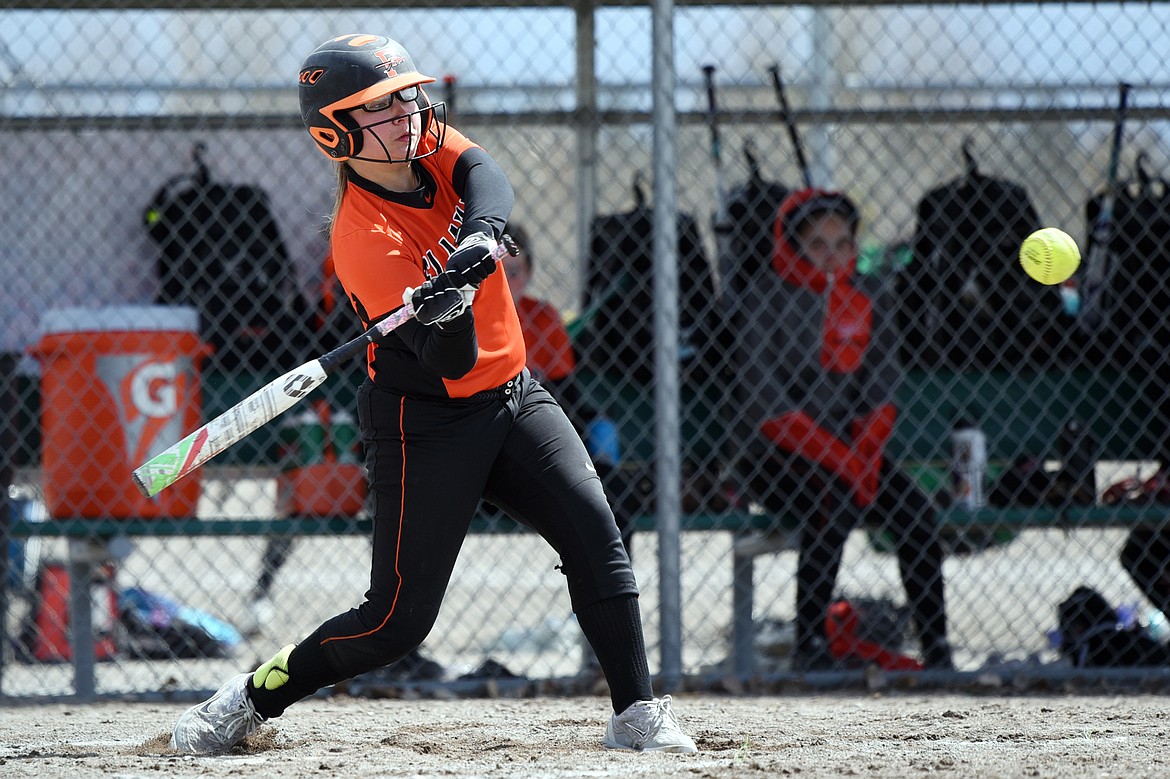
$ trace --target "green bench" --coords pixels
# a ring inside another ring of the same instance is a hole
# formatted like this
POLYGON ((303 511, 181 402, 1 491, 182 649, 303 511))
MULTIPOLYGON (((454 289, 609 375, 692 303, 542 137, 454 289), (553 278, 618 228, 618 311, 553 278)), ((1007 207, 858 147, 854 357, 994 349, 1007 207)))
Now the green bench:
MULTIPOLYGON (((61 519, 35 523, 18 518, 9 528, 11 538, 66 538, 83 548, 80 554, 70 549, 70 580, 85 581, 92 575, 92 566, 101 561, 102 544, 118 537, 161 537, 312 536, 369 535, 371 520, 348 518, 266 518, 201 518, 102 520, 61 519), (97 542, 98 556, 90 559, 84 549, 97 542)), ((1129 507, 1121 506, 1044 511, 1015 509, 983 509, 972 513, 952 508, 944 512, 941 522, 961 528, 976 527, 1019 529, 1041 527, 1083 528, 1165 521, 1166 511, 1159 507, 1129 507)), ((732 653, 734 673, 743 678, 751 677, 755 671, 754 576, 754 557, 732 554, 732 653)), ((92 634, 92 602, 87 588, 73 588, 70 593, 70 624, 74 626, 72 643, 75 695, 80 700, 92 700, 96 694, 94 643, 77 639, 92 634)), ((738 511, 729 511, 717 514, 685 514, 681 520, 682 532, 728 532, 737 537, 755 531, 768 531, 777 527, 774 518, 738 511)), ((471 533, 505 533, 526 532, 511 519, 478 517, 472 522, 471 533)), ((638 531, 651 532, 657 528, 654 516, 640 516, 635 524, 638 531)))
MULTIPOLYGON (((1134 378, 1124 374, 1100 374, 1082 370, 1027 374, 976 374, 908 372, 900 392, 901 413, 892 443, 907 470, 930 492, 948 489, 949 433, 956 419, 963 416, 977 421, 987 434, 993 473, 1026 452, 1041 459, 1058 457, 1057 443, 1063 424, 1073 415, 1085 422, 1098 443, 1100 459, 1137 460, 1152 448, 1134 378)), ((1092 506, 1060 509, 1051 507, 986 508, 972 513, 953 508, 940 512, 940 522, 948 533, 974 528, 1016 530, 1032 527, 1072 527, 1126 525, 1162 519, 1156 508, 1092 506)), ((622 377, 599 376, 580 370, 577 378, 588 402, 617 418, 624 458, 636 461, 652 461, 655 447, 653 390, 622 377)), ((680 440, 684 442, 684 459, 717 460, 722 416, 718 408, 727 396, 726 388, 715 380, 696 387, 684 381, 681 389, 680 440)), ((276 469, 281 420, 276 420, 217 457, 208 467, 210 471, 234 467, 262 473, 276 469)), ((216 416, 277 374, 204 374, 202 388, 205 417, 216 416)), ((39 450, 39 400, 36 385, 24 376, 17 390, 22 401, 17 410, 17 465, 35 464, 39 450)), ((737 511, 683 515, 684 529, 741 532, 769 527, 770 519, 737 511)), ((352 410, 361 370, 348 375, 335 375, 317 392, 335 408, 352 410)), ((473 532, 500 532, 499 520, 482 519, 473 524, 473 532)), ((172 533, 219 532, 201 524, 176 526, 172 533)), ((637 530, 654 530, 654 516, 635 519, 637 530)), ((312 533, 312 527, 293 523, 286 532, 312 533)), ((52 534, 56 521, 36 532, 52 534)))
MULTIPOLYGON (((929 490, 944 487, 950 428, 959 414, 978 419, 988 436, 991 458, 1002 464, 1023 453, 1051 458, 1063 423, 1074 413, 1087 423, 1099 443, 1101 458, 1137 460, 1148 442, 1133 400, 1137 394, 1129 376, 1097 376, 1084 371, 1033 375, 909 374, 901 390, 902 411, 892 444, 904 453, 905 464, 929 490)), ((370 531, 369 519, 255 517, 100 520, 58 519, 45 522, 14 521, 9 531, 14 538, 63 537, 78 542, 122 536, 188 537, 365 535, 370 531)), ((953 507, 940 511, 939 522, 946 532, 1016 532, 1031 528, 1100 528, 1166 521, 1167 510, 1156 506, 1099 506, 983 508, 972 512, 953 507)), ((595 381, 591 388, 592 398, 618 418, 624 453, 634 459, 652 459, 654 446, 652 392, 627 382, 595 381)), ((719 440, 722 388, 714 385, 683 388, 681 440, 685 442, 684 457, 711 457, 719 440)), ((735 672, 745 676, 753 672, 753 558, 733 555, 733 650, 735 672)), ((206 466, 211 474, 243 469, 249 476, 275 474, 279 423, 268 425, 206 466)), ((726 511, 685 513, 680 519, 683 532, 727 532, 736 537, 795 526, 791 518, 776 518, 735 509, 726 511)), ((204 408, 208 418, 238 401, 266 380, 263 376, 233 377, 204 376, 204 408)), ((92 647, 74 646, 78 696, 93 694, 92 647)), ((334 377, 323 391, 335 407, 352 409, 356 382, 334 377)), ((477 517, 472 524, 471 533, 521 533, 525 529, 506 517, 477 517)), ((88 598, 79 595, 73 605, 78 626, 89 624, 88 598)), ((656 517, 649 514, 633 519, 638 532, 656 531, 656 517)), ((17 414, 27 424, 36 419, 35 407, 17 414)), ((27 388, 21 395, 36 398, 27 388)))

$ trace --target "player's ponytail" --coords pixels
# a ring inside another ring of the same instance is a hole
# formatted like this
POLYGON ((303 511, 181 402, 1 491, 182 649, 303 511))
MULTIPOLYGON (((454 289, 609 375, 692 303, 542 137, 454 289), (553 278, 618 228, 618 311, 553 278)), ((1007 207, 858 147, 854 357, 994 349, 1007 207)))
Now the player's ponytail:
POLYGON ((346 170, 347 166, 345 162, 334 162, 335 176, 335 182, 332 207, 325 228, 326 236, 331 237, 332 231, 342 205, 347 187, 348 179, 346 170))

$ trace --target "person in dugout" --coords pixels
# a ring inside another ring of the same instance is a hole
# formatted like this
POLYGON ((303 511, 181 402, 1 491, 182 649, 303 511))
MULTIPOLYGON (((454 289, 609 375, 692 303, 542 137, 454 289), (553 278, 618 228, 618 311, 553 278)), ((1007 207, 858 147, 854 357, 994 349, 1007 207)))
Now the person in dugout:
POLYGON ((894 400, 900 375, 893 321, 878 279, 855 275, 859 210, 846 195, 816 189, 792 191, 780 204, 775 222, 773 263, 740 292, 733 314, 738 379, 735 390, 738 451, 732 457, 747 496, 775 514, 800 517, 793 669, 800 671, 830 670, 841 665, 826 641, 825 626, 846 539, 862 521, 893 533, 900 574, 922 649, 922 664, 929 669, 953 668, 946 632, 942 554, 932 502, 900 468, 888 445, 898 413, 894 400))
POLYGON ((527 230, 519 224, 509 223, 506 230, 517 245, 518 252, 502 261, 514 304, 517 311, 525 341, 527 366, 536 378, 545 384, 555 386, 570 376, 576 367, 576 359, 574 349, 560 313, 553 304, 532 295, 529 286, 534 270, 532 246, 527 230))
POLYGON ((634 574, 600 482, 583 445, 562 409, 525 367, 524 340, 505 277, 492 258, 515 199, 508 177, 486 151, 445 122, 445 106, 432 102, 422 86, 435 80, 420 73, 403 45, 382 35, 351 33, 324 42, 305 59, 298 79, 302 119, 319 150, 336 163, 337 187, 331 227, 331 247, 337 274, 356 312, 355 335, 410 302, 415 317, 369 348, 368 377, 357 393, 358 417, 365 446, 373 526, 371 585, 362 604, 326 621, 298 643, 286 645, 252 672, 231 677, 210 699, 183 712, 174 726, 172 747, 197 754, 223 752, 295 703, 322 688, 398 660, 422 642, 434 624, 458 554, 480 498, 487 499, 539 533, 556 550, 580 627, 597 655, 609 686, 613 709, 602 743, 606 748, 693 753, 696 745, 681 729, 668 696, 655 697, 651 685, 634 574))

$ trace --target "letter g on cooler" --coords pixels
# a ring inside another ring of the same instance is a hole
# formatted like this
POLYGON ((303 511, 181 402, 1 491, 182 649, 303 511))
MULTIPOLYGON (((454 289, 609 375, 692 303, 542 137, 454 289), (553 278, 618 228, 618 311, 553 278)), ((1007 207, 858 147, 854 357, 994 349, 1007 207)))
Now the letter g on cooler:
POLYGON ((122 423, 129 462, 137 462, 148 458, 161 446, 182 435, 179 400, 194 372, 192 360, 182 357, 170 360, 162 360, 145 355, 121 355, 99 359, 98 373, 112 385, 110 389, 119 400, 118 409, 122 423), (102 366, 102 362, 116 362, 121 364, 102 366))
POLYGON ((176 381, 178 374, 176 362, 156 362, 144 364, 130 376, 130 396, 133 407, 140 413, 149 417, 163 417, 168 418, 174 416, 178 410, 176 381))

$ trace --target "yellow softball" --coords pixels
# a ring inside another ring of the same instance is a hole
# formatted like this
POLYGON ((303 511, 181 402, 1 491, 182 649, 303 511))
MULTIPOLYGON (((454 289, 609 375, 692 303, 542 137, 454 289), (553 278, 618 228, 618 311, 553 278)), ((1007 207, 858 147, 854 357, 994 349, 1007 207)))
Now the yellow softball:
POLYGON ((1080 264, 1081 255, 1075 240, 1066 233, 1056 228, 1049 227, 1038 230, 1027 237, 1021 245, 1019 253, 1020 263, 1028 275, 1035 280, 1046 285, 1060 284, 1072 276, 1080 264))

